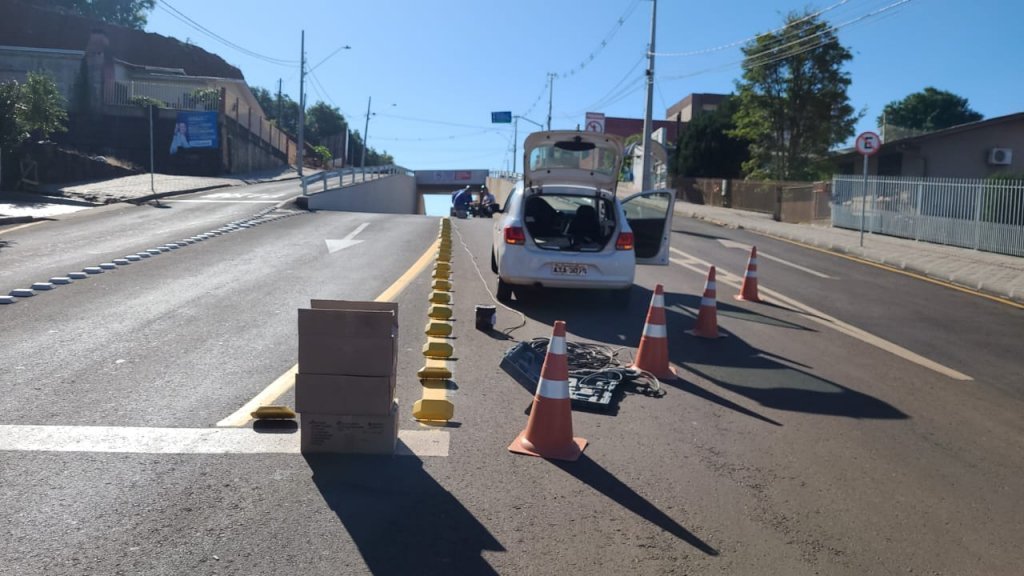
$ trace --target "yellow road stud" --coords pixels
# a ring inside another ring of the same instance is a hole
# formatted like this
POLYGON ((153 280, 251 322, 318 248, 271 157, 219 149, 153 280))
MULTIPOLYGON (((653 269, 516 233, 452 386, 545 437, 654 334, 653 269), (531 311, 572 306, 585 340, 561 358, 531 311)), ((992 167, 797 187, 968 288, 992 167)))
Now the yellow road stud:
POLYGON ((434 269, 436 271, 441 271, 449 273, 451 272, 451 263, 447 262, 436 262, 434 269))
POLYGON ((425 334, 434 337, 444 337, 452 335, 452 327, 451 323, 440 321, 428 321, 425 328, 425 334))
POLYGON ((450 280, 450 276, 451 274, 450 270, 443 271, 435 268, 432 274, 432 278, 435 280, 443 280, 447 281, 450 280))
POLYGON ((423 421, 448 421, 452 419, 454 415, 454 407, 452 403, 446 399, 428 399, 424 398, 415 402, 413 406, 413 417, 418 420, 423 421))
POLYGON ((449 292, 452 290, 452 284, 449 280, 443 279, 435 279, 432 284, 432 288, 433 290, 449 292))
POLYGON ((453 354, 453 348, 451 344, 445 342, 432 339, 428 339, 422 350, 423 356, 431 358, 450 358, 453 354))
POLYGON ((296 413, 290 408, 286 406, 272 405, 260 406, 256 411, 252 412, 251 415, 255 420, 268 419, 292 419, 296 418, 296 413))
POLYGON ((417 377, 422 381, 434 381, 439 380, 446 381, 452 378, 452 373, 446 360, 441 359, 427 358, 424 366, 417 373, 417 377))
POLYGON ((429 302, 435 304, 451 304, 451 296, 448 292, 440 291, 433 291, 429 298, 429 302))
POLYGON ((440 262, 451 263, 452 255, 450 251, 439 250, 435 255, 435 259, 440 262))
POLYGON ((450 306, 437 304, 439 305, 431 305, 427 313, 429 318, 437 320, 448 320, 452 318, 453 312, 450 306))

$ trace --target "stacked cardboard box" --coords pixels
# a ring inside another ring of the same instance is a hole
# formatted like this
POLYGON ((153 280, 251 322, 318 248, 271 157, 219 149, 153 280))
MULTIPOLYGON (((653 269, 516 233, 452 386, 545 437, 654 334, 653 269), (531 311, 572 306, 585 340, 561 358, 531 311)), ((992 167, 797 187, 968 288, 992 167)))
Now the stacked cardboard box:
POLYGON ((295 387, 295 405, 301 416, 301 451, 307 452, 390 454, 394 451, 398 427, 395 393, 397 360, 398 308, 396 303, 313 300, 309 309, 298 309, 299 359, 295 387))

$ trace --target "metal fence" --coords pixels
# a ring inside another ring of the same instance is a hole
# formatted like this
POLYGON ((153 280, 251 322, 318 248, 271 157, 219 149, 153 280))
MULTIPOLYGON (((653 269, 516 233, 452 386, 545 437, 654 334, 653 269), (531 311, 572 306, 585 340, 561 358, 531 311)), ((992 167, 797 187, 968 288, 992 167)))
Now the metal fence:
POLYGON ((1024 257, 1024 180, 882 177, 868 177, 866 181, 860 176, 834 176, 833 182, 832 226, 868 231, 888 235, 1024 257))
POLYGON ((104 99, 106 104, 121 106, 137 106, 152 103, 162 108, 195 111, 219 111, 221 92, 219 88, 197 83, 180 82, 117 81, 106 86, 104 99))

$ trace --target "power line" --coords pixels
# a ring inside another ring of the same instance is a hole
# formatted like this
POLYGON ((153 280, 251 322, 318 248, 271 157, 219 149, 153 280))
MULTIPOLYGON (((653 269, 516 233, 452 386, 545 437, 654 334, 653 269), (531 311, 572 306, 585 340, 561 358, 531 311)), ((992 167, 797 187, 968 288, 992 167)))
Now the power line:
POLYGON ((448 126, 468 128, 481 130, 492 129, 489 127, 456 123, 443 121, 418 118, 382 113, 377 112, 375 115, 392 118, 418 122, 442 125, 448 126))
POLYGON ((630 17, 640 3, 640 0, 633 0, 624 13, 617 20, 610 30, 595 49, 582 61, 577 65, 570 69, 557 75, 561 79, 567 78, 574 75, 578 72, 582 72, 585 67, 597 57, 607 46, 630 17))
POLYGON ((762 33, 740 40, 714 47, 684 52, 656 52, 654 56, 673 57, 685 57, 702 55, 716 52, 743 45, 762 37, 786 31, 792 26, 817 17, 849 2, 849 0, 842 0, 834 4, 781 27, 768 32, 762 33))
POLYGON ((781 45, 763 50, 751 56, 719 66, 709 68, 687 74, 668 76, 663 76, 661 80, 673 80, 682 79, 731 68, 738 65, 748 68, 759 67, 780 61, 818 48, 837 40, 834 36, 822 39, 813 44, 786 52, 778 53, 781 49, 803 43, 810 39, 834 33, 843 28, 858 23, 906 4, 914 0, 899 0, 886 6, 834 26, 827 27, 817 33, 794 40, 781 45))
POLYGON ((165 0, 158 0, 158 6, 173 17, 196 30, 207 35, 212 38, 251 57, 259 59, 269 63, 281 66, 293 66, 299 64, 299 61, 282 59, 267 56, 248 49, 237 44, 221 36, 200 24, 170 4, 165 0))

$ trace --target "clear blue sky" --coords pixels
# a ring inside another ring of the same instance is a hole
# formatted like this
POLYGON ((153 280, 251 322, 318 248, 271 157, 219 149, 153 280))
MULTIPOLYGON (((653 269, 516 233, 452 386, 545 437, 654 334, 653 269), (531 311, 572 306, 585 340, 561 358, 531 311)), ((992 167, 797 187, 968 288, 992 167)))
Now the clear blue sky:
MULTIPOLYGON (((622 117, 644 116, 643 60, 650 33, 651 0, 519 0, 502 4, 485 0, 382 0, 375 2, 316 0, 262 2, 235 0, 169 0, 170 6, 237 45, 275 59, 298 61, 301 30, 305 29, 308 64, 313 67, 341 45, 351 45, 317 67, 307 83, 308 105, 322 99, 339 107, 354 128, 363 133, 368 97, 373 99, 369 146, 392 153, 398 163, 412 169, 486 168, 511 168, 512 126, 490 124, 490 112, 508 110, 545 124, 548 111, 547 73, 554 73, 552 129, 573 129, 582 124, 587 110, 622 117)), ((833 8, 821 16, 833 25, 856 21, 838 30, 839 41, 855 54, 847 67, 853 81, 849 94, 854 108, 866 112, 856 131, 872 130, 883 105, 930 85, 962 95, 986 118, 1024 111, 1024 80, 1022 74, 1024 3, 1016 0, 913 0, 873 17, 858 19, 901 0, 729 0, 701 1, 661 0, 658 5, 656 53, 683 53, 729 47, 685 56, 658 56, 655 64, 654 118, 663 118, 668 107, 691 92, 730 93, 741 73, 739 41, 778 28, 789 10, 833 8)), ((249 83, 275 91, 279 77, 284 80, 284 91, 297 100, 299 86, 298 65, 278 66, 225 45, 171 16, 159 0, 146 30, 189 41, 217 54, 241 69, 249 83)), ((536 127, 520 121, 519 154, 523 135, 536 127)))

